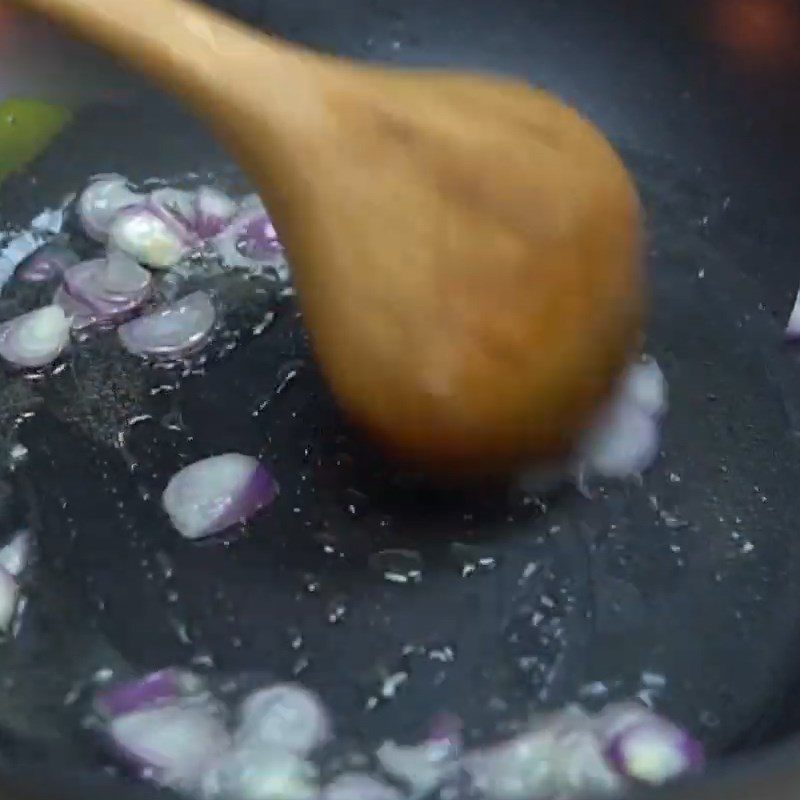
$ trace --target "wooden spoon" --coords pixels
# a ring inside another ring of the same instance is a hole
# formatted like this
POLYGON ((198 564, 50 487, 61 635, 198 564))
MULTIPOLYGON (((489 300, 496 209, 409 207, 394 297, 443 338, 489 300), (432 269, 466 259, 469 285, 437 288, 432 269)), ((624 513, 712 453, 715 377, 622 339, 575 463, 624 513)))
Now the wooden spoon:
POLYGON ((643 312, 640 205, 632 182, 612 148, 593 126, 551 96, 516 81, 442 71, 389 70, 316 54, 257 32, 201 6, 175 0, 19 0, 122 58, 185 100, 208 123, 257 184, 289 253, 304 316, 322 369, 344 411, 390 453, 437 473, 480 474, 506 470, 527 462, 549 462, 565 456, 636 348, 643 312))

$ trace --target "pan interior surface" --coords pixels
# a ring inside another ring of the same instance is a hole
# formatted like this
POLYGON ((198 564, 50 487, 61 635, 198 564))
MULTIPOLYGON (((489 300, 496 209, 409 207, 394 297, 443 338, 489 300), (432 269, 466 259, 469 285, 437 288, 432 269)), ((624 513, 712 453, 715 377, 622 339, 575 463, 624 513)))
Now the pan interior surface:
MULTIPOLYGON (((0 534, 30 523, 39 545, 36 579, 18 638, 0 647, 0 752, 9 764, 49 762, 82 769, 107 763, 81 729, 80 690, 102 669, 125 676, 179 663, 223 678, 296 680, 318 691, 332 711, 342 741, 415 740, 435 710, 459 714, 473 743, 495 740, 537 710, 639 697, 695 732, 715 755, 761 743, 773 730, 790 687, 798 648, 800 557, 795 530, 799 479, 800 359, 782 344, 783 325, 798 278, 790 234, 797 214, 800 168, 787 131, 799 132, 797 112, 781 104, 786 71, 760 72, 703 38, 699 12, 682 18, 683 4, 508 2, 352 3, 333 12, 316 3, 233 9, 267 27, 324 49, 371 58, 505 70, 525 75, 575 103, 607 131, 638 181, 648 219, 652 309, 645 350, 657 358, 670 384, 670 403, 659 460, 641 483, 597 485, 589 498, 571 489, 540 495, 520 481, 508 487, 458 493, 435 490, 382 462, 341 421, 315 369, 294 298, 271 283, 227 274, 213 285, 230 313, 204 370, 187 375, 149 369, 121 353, 111 333, 79 347, 61 375, 37 384, 9 374, 0 381, 0 443, 25 445, 28 458, 0 476, 0 534), (282 491, 272 507, 234 535, 196 545, 180 538, 159 507, 160 494, 173 472, 197 458, 229 451, 252 452, 271 464, 282 491), (743 122, 737 103, 753 102, 743 122)), ((244 188, 244 180, 192 119, 148 91, 126 107, 99 105, 86 109, 33 167, 0 185, 3 223, 21 225, 99 172, 244 188)), ((9 285, 0 297, 3 320, 25 309, 32 296, 9 285)))

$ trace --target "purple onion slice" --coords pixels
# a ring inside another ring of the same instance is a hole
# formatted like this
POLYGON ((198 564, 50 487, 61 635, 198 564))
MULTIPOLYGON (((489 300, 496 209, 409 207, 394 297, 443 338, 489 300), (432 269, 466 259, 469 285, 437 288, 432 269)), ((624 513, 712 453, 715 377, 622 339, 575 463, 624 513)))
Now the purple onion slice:
POLYGON ((208 341, 216 319, 216 312, 208 294, 202 291, 197 291, 182 298, 171 305, 165 306, 120 326, 118 333, 122 344, 130 353, 165 358, 176 358, 190 354, 202 348, 208 341))
POLYGON ((57 305, 49 305, 22 315, 0 325, 0 356, 11 364, 22 367, 40 367, 52 363, 61 353, 69 341, 70 329, 70 322, 61 307, 57 305))
POLYGON ((67 294, 79 304, 78 309, 88 308, 94 321, 114 321, 128 316, 142 305, 150 295, 152 280, 149 272, 138 265, 135 261, 125 254, 111 251, 106 259, 99 259, 81 263, 67 270, 64 276, 64 288, 67 294))
POLYGON ((78 263, 80 259, 72 249, 62 242, 54 240, 37 249, 17 265, 14 275, 20 280, 31 283, 39 283, 61 278, 66 270, 78 263))
POLYGON ((131 190, 125 177, 117 174, 96 175, 81 194, 77 204, 79 217, 87 234, 95 240, 103 242, 107 239, 110 226, 120 211, 141 201, 143 197, 131 190))
POLYGON ((274 478, 255 458, 237 453, 229 453, 198 461, 186 467, 173 476, 165 489, 162 500, 163 506, 175 528, 186 538, 195 539, 219 532, 254 515, 258 510, 270 504, 277 494, 278 488, 274 478))
POLYGON ((240 722, 235 738, 239 743, 284 749, 305 756, 327 741, 331 734, 331 724, 326 710, 315 695, 302 687, 292 684, 280 684, 260 690, 250 695, 242 705, 240 722))
POLYGON ((239 211, 231 221, 229 226, 214 237, 213 244, 223 263, 230 267, 257 268, 265 266, 285 268, 284 249, 278 238, 277 233, 268 214, 257 195, 250 195, 242 201, 239 211))
POLYGON ((173 668, 167 668, 150 674, 140 679, 128 681, 104 688, 95 696, 95 708, 103 717, 112 718, 125 714, 165 705, 174 704, 180 699, 199 691, 200 685, 199 679, 191 673, 173 668))
POLYGON ((186 229, 192 229, 194 225, 195 205, 195 192, 169 187, 165 187, 153 191, 149 194, 147 202, 149 207, 156 209, 173 217, 186 229))
POLYGON ((700 771, 704 767, 705 759, 702 745, 678 726, 642 707, 627 706, 609 708, 597 718, 598 729, 605 743, 605 753, 607 761, 621 776, 640 783, 655 785, 660 785, 676 778, 700 771))
POLYGON ((203 239, 207 239, 217 235, 230 223, 237 211, 237 203, 225 193, 208 186, 201 186, 194 195, 194 228, 197 234, 203 239))

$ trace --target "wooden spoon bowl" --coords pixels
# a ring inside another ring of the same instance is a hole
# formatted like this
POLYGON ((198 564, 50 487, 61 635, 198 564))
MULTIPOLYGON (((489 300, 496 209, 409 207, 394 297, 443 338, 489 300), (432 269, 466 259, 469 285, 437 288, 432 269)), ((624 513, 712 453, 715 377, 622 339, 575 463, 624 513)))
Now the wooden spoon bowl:
POLYGON ((209 10, 180 0, 111 0, 24 0, 24 5, 46 14, 117 54, 186 100, 213 128, 258 186, 288 250, 304 316, 321 367, 344 411, 391 454, 434 472, 461 475, 501 472, 529 462, 551 462, 566 456, 637 346, 643 315, 641 208, 629 174, 609 144, 592 125, 551 96, 517 81, 441 71, 388 70, 314 54, 251 30, 209 10))

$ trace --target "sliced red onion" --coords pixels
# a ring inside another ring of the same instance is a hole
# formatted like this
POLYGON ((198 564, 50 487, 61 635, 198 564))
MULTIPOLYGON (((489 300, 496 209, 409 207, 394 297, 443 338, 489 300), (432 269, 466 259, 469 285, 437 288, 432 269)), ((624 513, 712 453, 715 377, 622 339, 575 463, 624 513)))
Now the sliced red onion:
POLYGON ((182 705, 169 705, 123 714, 112 719, 108 729, 111 740, 120 756, 143 775, 172 788, 190 788, 198 786, 209 764, 220 758, 230 745, 229 737, 222 722, 210 707, 182 705))
POLYGON ((207 239, 217 235, 230 223, 237 211, 237 203, 223 192, 208 186, 202 186, 196 191, 194 199, 194 229, 201 238, 207 239))
POLYGON ((197 351, 207 343, 215 322, 216 312, 208 294, 202 291, 198 291, 184 297, 170 305, 162 307, 149 314, 122 325, 119 329, 119 337, 124 347, 133 354, 172 358, 183 356, 197 351))
POLYGON ((402 800, 403 796, 396 788, 365 773, 357 772, 349 772, 340 775, 329 782, 321 791, 320 800, 402 800))
POLYGON ((125 177, 117 174, 96 175, 81 194, 78 203, 78 212, 85 231, 92 238, 102 242, 107 239, 112 222, 121 210, 142 201, 142 196, 131 190, 125 177))
POLYGON ((799 289, 785 329, 785 338, 790 341, 795 341, 800 339, 800 291, 799 289))
POLYGON ((109 240, 112 246, 130 255, 137 261, 152 268, 164 269, 174 266, 186 256, 194 242, 189 232, 176 217, 158 207, 147 204, 137 204, 123 209, 115 218, 109 229, 109 240))
POLYGON ((14 534, 10 541, 0 549, 0 567, 14 577, 19 577, 24 571, 30 562, 33 549, 33 537, 31 531, 27 529, 22 529, 14 534))
POLYGON ((294 753, 277 749, 237 748, 230 751, 214 766, 205 775, 202 782, 202 795, 209 800, 315 800, 318 796, 317 771, 313 765, 294 753))
POLYGON ((33 283, 48 281, 61 278, 66 270, 78 263, 80 259, 74 251, 62 242, 55 240, 43 245, 25 258, 16 266, 15 275, 20 280, 33 283))
POLYGON ((695 740, 682 731, 670 725, 649 725, 643 724, 622 734, 610 744, 607 750, 607 759, 622 776, 636 781, 652 785, 660 785, 676 778, 700 771, 704 763, 703 747, 695 740))
POLYGON ((141 679, 121 683, 101 690, 95 698, 95 707, 102 716, 110 718, 159 706, 174 704, 180 699, 197 692, 200 686, 200 680, 191 673, 173 668, 168 668, 150 674, 141 679))
POLYGON ((195 206, 195 192, 166 187, 151 192, 148 197, 148 205, 152 208, 161 209, 176 218, 185 228, 190 229, 194 226, 195 206))
POLYGON ((651 466, 658 454, 660 435, 659 420, 666 408, 666 382, 656 362, 651 359, 634 364, 626 371, 615 394, 602 410, 592 427, 585 434, 578 448, 578 474, 583 475, 597 475, 608 478, 624 478, 639 475, 651 466))
POLYGON ((152 280, 149 272, 141 267, 128 255, 111 250, 106 259, 98 259, 81 263, 67 270, 64 276, 64 290, 81 306, 89 309, 94 322, 119 320, 129 315, 140 307, 150 295, 152 280))
POLYGON ((598 718, 598 725, 605 742, 605 754, 609 763, 621 776, 645 784, 660 785, 676 778, 700 771, 704 767, 705 759, 702 745, 679 727, 645 709, 634 713, 620 713, 612 709, 610 714, 604 712, 598 718))
POLYGON ((240 723, 236 735, 237 741, 244 744, 284 749, 302 755, 307 755, 330 738, 331 726, 328 714, 316 695, 297 685, 291 684, 281 684, 257 691, 249 696, 242 705, 240 723))
POLYGON ((61 353, 69 341, 70 323, 61 306, 51 305, 24 314, 0 325, 0 357, 12 364, 23 367, 40 367, 52 363, 61 353))
POLYGON ((195 539, 219 532, 238 522, 244 521, 272 502, 277 494, 278 488, 274 478, 255 458, 237 453, 229 453, 198 461, 181 470, 169 481, 162 498, 163 506, 175 528, 185 537, 195 539))
POLYGON ((230 225, 213 238, 213 244, 223 263, 230 267, 258 268, 264 266, 269 266, 280 269, 286 266, 283 247, 278 239, 277 233, 258 196, 252 195, 243 200, 238 213, 231 221, 230 225))
POLYGON ((0 567, 0 630, 4 633, 9 631, 13 622, 19 598, 19 587, 14 576, 4 568, 0 567))

